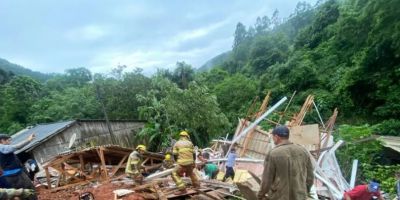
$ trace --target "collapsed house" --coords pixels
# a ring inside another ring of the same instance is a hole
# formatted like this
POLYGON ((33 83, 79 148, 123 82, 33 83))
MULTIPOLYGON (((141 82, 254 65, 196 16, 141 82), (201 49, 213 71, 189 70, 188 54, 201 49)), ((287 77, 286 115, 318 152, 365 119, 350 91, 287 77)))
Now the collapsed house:
MULTIPOLYGON (((309 151, 315 170, 315 182, 313 188, 315 195, 321 196, 332 199, 341 199, 344 192, 354 187, 356 170, 353 170, 352 179, 348 182, 343 176, 335 155, 335 151, 342 145, 343 141, 338 141, 335 145, 333 138, 332 133, 338 112, 336 108, 331 117, 324 123, 321 117, 314 102, 314 96, 308 96, 301 109, 287 124, 290 129, 290 141, 303 146, 309 151), (314 106, 321 121, 319 124, 303 124, 304 117, 314 106)), ((214 140, 214 151, 224 151, 223 144, 236 147, 242 159, 238 159, 238 167, 246 169, 253 174, 250 181, 246 183, 237 183, 238 187, 247 199, 255 198, 261 182, 258 177, 261 177, 263 170, 263 163, 264 159, 268 153, 274 146, 271 133, 272 130, 266 131, 257 125, 286 100, 285 97, 265 112, 270 94, 268 94, 255 117, 253 123, 244 119, 240 119, 232 141, 220 140, 214 140)), ((277 122, 266 120, 273 124, 280 124, 277 122)), ((355 162, 353 168, 357 169, 357 162, 355 162)), ((219 162, 224 161, 216 159, 219 162)))
MULTIPOLYGON (((124 176, 124 170, 127 158, 132 149, 109 145, 104 145, 70 151, 55 155, 43 165, 45 169, 44 182, 52 192, 69 191, 90 191, 94 192, 101 187, 101 193, 94 196, 104 195, 113 195, 99 198, 102 199, 168 199, 181 198, 204 199, 224 199, 228 197, 234 197, 238 199, 255 199, 261 183, 260 177, 263 171, 264 158, 274 146, 271 137, 271 130, 263 130, 258 124, 265 119, 288 99, 284 98, 267 110, 269 93, 264 100, 258 112, 254 114, 252 119, 240 119, 232 141, 226 139, 214 140, 211 147, 203 149, 203 152, 208 152, 210 156, 207 162, 216 162, 222 170, 226 159, 226 154, 234 146, 241 157, 237 159, 236 174, 233 181, 226 183, 221 181, 221 173, 216 180, 206 180, 199 171, 195 171, 201 179, 202 185, 200 189, 189 189, 187 193, 179 195, 173 194, 177 189, 169 176, 173 169, 161 169, 161 163, 164 158, 163 154, 147 152, 144 156, 146 168, 149 174, 145 179, 145 185, 136 185, 129 179, 124 176), (236 196, 235 190, 242 196, 236 196), (110 191, 107 194, 103 191, 110 191)), ((309 152, 315 168, 315 180, 313 190, 314 199, 321 197, 332 199, 341 199, 343 192, 354 186, 356 169, 352 171, 352 178, 349 182, 343 177, 334 152, 344 141, 333 142, 332 132, 338 112, 336 108, 331 116, 325 123, 319 113, 311 94, 306 100, 300 111, 286 123, 290 128, 291 133, 290 140, 294 143, 304 146, 309 152), (317 110, 320 123, 316 124, 304 124, 303 120, 313 107, 317 110)), ((266 120, 274 125, 279 124, 291 101, 290 100, 278 121, 266 120)), ((357 168, 357 162, 354 162, 353 170, 357 168)), ((183 179, 189 183, 188 179, 183 179)))
POLYGON ((123 147, 133 147, 134 135, 144 127, 145 121, 133 120, 112 120, 108 123, 104 120, 73 120, 69 121, 45 124, 41 124, 31 127, 22 130, 12 136, 12 144, 16 144, 27 139, 30 134, 35 133, 35 139, 27 145, 15 152, 22 161, 32 158, 36 160, 40 165, 58 155, 71 150, 100 145, 117 144, 123 147), (109 133, 111 128, 112 135, 109 133))

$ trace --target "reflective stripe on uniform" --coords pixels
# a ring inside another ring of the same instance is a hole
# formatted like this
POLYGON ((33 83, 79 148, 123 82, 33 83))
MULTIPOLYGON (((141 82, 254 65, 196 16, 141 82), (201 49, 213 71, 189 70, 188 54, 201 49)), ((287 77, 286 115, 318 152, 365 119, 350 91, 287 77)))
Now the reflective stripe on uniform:
POLYGON ((175 143, 173 150, 174 154, 178 154, 178 158, 177 163, 181 165, 187 165, 192 164, 194 163, 193 156, 194 151, 193 146, 193 145, 189 140, 185 138, 181 138, 180 140, 175 143))

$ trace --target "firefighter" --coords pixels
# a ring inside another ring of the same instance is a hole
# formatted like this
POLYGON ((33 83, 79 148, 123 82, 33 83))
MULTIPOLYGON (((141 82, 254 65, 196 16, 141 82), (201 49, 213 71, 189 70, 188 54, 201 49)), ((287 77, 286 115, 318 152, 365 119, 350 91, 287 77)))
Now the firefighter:
POLYGON ((144 145, 138 145, 136 148, 136 150, 132 152, 129 156, 126 167, 125 172, 129 176, 134 179, 134 181, 138 183, 138 184, 142 184, 144 178, 142 173, 146 170, 145 169, 142 165, 142 160, 143 154, 146 150, 146 146, 144 145))
POLYGON ((182 181, 181 176, 184 173, 190 177, 193 186, 197 188, 201 186, 196 175, 193 171, 195 167, 195 162, 194 164, 195 156, 194 147, 192 143, 189 138, 189 134, 185 131, 181 131, 180 134, 180 138, 175 144, 173 148, 173 152, 177 164, 172 174, 172 178, 176 184, 176 185, 180 191, 179 193, 186 193, 186 188, 185 183, 182 181))
POLYGON ((165 169, 170 169, 174 167, 174 162, 172 158, 171 157, 171 153, 169 152, 168 151, 165 155, 165 159, 164 159, 162 167, 165 171, 165 169))

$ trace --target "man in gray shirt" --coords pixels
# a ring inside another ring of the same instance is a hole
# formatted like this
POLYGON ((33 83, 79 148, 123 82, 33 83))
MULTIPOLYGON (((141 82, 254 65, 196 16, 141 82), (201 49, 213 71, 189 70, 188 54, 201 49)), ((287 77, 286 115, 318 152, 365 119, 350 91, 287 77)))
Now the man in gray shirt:
MULTIPOLYGON (((24 141, 20 143, 15 145, 11 145, 11 136, 4 134, 0 134, 0 166, 3 171, 3 173, 0 178, 4 188, 12 188, 19 189, 21 188, 26 189, 30 189, 34 190, 35 188, 32 182, 23 169, 24 166, 22 164, 15 154, 14 152, 19 149, 23 147, 29 143, 36 137, 32 134, 24 141)), ((30 197, 26 199, 36 200, 38 196, 34 195, 30 197)))
POLYGON ((258 194, 258 199, 261 200, 267 199, 274 200, 306 200, 314 180, 313 167, 308 153, 306 149, 289 141, 289 129, 285 126, 277 126, 272 132, 273 139, 276 146, 267 154, 264 164, 264 171, 262 177, 262 181, 260 190, 258 194))

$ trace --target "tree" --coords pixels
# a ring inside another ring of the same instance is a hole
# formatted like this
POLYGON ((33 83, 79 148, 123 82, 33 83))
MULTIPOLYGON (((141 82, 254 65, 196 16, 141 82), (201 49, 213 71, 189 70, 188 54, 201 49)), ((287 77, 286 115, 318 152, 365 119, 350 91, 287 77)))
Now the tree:
POLYGON ((250 56, 251 62, 250 64, 254 74, 260 74, 264 72, 268 67, 273 65, 277 63, 281 63, 285 61, 288 55, 289 47, 286 38, 282 35, 265 35, 257 38, 251 50, 250 56))
POLYGON ((50 95, 41 99, 31 106, 32 111, 29 116, 30 123, 46 123, 58 121, 63 120, 86 119, 90 118, 95 119, 102 118, 102 113, 100 109, 101 108, 99 103, 96 99, 96 95, 93 86, 84 86, 86 87, 76 88, 71 87, 61 91, 54 91, 50 93, 50 95))
POLYGON ((225 131, 229 124, 227 119, 221 111, 214 95, 211 94, 207 87, 200 85, 195 82, 190 83, 188 89, 180 89, 173 83, 162 77, 152 77, 152 89, 148 91, 146 95, 137 95, 138 100, 145 105, 139 108, 142 117, 150 122, 139 136, 139 139, 143 140, 143 136, 147 136, 148 140, 151 140, 151 149, 157 149, 161 143, 165 148, 171 145, 171 139, 177 136, 180 130, 189 130, 192 139, 196 145, 204 146, 210 139, 225 133, 225 131))
POLYGON ((191 65, 187 64, 184 62, 177 62, 176 65, 176 67, 174 71, 172 81, 178 84, 178 86, 182 89, 187 89, 189 84, 194 78, 194 71, 191 65))
POLYGON ((228 117, 231 123, 235 124, 239 116, 240 117, 245 117, 246 112, 252 101, 257 95, 257 83, 255 80, 248 78, 240 74, 236 74, 230 77, 226 77, 222 82, 215 86, 214 91, 217 97, 218 102, 222 110, 228 117))
POLYGON ((264 31, 268 31, 271 24, 271 23, 270 19, 266 16, 261 17, 263 18, 257 17, 255 25, 255 29, 257 34, 260 34, 266 32, 264 31))
POLYGON ((233 50, 235 51, 240 44, 245 40, 247 35, 246 28, 243 24, 239 22, 236 26, 236 29, 234 35, 234 39, 233 50))
POLYGON ((66 75, 68 82, 66 83, 70 86, 75 86, 79 87, 84 85, 93 79, 90 71, 87 69, 83 67, 79 67, 81 68, 75 68, 66 70, 66 75))
POLYGON ((42 86, 40 83, 29 77, 23 76, 19 76, 14 78, 8 83, 4 85, 1 90, 0 101, 2 105, 0 109, 0 128, 2 131, 13 132, 18 130, 10 130, 9 128, 13 124, 20 124, 19 126, 17 125, 13 128, 23 126, 29 123, 28 118, 30 111, 31 105, 38 101, 41 96, 42 90, 42 86))
POLYGON ((0 85, 2 85, 10 81, 11 79, 14 75, 12 72, 8 71, 8 72, 2 69, 0 69, 0 85))

